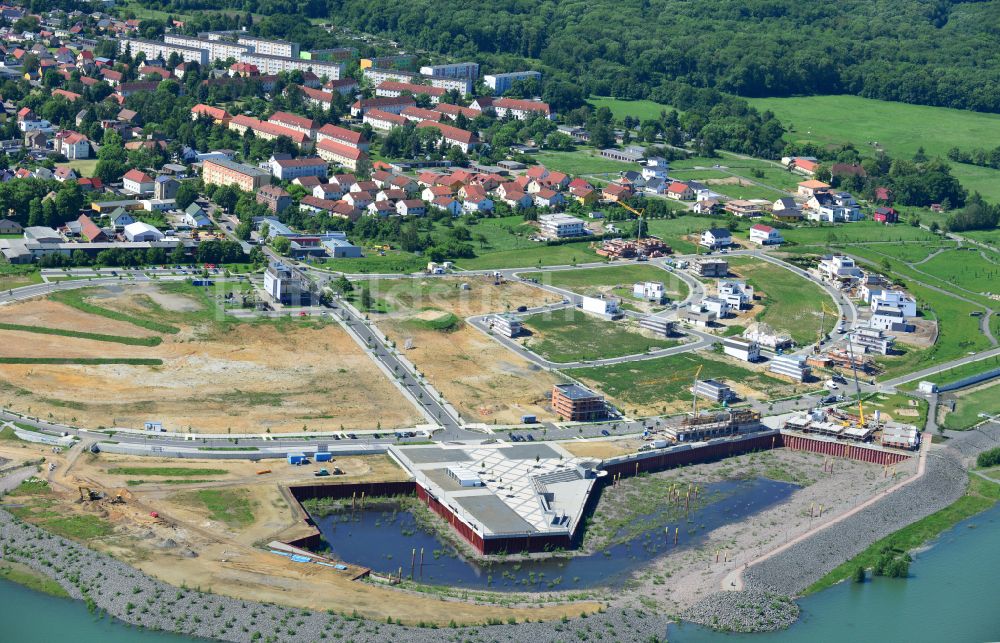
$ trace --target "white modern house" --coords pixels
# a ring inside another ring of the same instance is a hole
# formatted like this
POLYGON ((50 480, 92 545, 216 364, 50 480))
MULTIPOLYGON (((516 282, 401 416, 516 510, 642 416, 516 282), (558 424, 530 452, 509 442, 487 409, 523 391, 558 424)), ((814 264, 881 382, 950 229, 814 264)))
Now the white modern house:
POLYGON ((724 248, 729 247, 732 243, 732 239, 730 231, 724 228, 715 228, 704 231, 701 236, 700 245, 712 249, 724 248))
POLYGON ((659 303, 663 302, 666 298, 664 284, 661 282, 638 282, 633 285, 633 296, 642 299, 659 303))
POLYGON ((717 296, 728 304, 730 308, 737 310, 747 307, 752 306, 754 295, 754 288, 742 281, 730 280, 719 280, 717 287, 717 296))
POLYGON ((773 227, 762 224, 755 224, 750 228, 749 235, 749 239, 751 243, 755 243, 759 245, 780 245, 784 240, 779 231, 773 227))
POLYGON ((894 309, 898 309, 904 317, 915 317, 917 314, 917 308, 915 299, 911 296, 901 291, 895 290, 885 290, 871 296, 870 302, 871 308, 873 313, 877 313, 887 308, 894 309))
POLYGON ((862 277, 863 273, 852 258, 842 255, 829 255, 823 257, 820 261, 817 268, 822 277, 830 281, 851 281, 862 277))
POLYGON ((581 308, 587 312, 611 318, 618 316, 620 313, 618 303, 615 299, 596 297, 582 297, 581 308))
POLYGON ((725 354, 740 360, 748 362, 757 362, 760 358, 760 347, 758 343, 753 341, 749 341, 733 337, 728 337, 723 340, 722 345, 725 354))

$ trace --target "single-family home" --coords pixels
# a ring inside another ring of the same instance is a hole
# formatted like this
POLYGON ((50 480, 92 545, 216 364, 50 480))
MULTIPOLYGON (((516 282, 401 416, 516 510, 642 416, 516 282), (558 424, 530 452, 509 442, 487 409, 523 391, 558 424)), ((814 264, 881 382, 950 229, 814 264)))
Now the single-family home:
POLYGON ((666 197, 676 200, 693 200, 695 195, 691 187, 685 183, 675 181, 668 186, 666 192, 666 197))
POLYGON ((825 192, 830 190, 831 186, 828 184, 818 180, 807 180, 797 184, 797 194, 806 198, 811 197, 820 192, 825 192))
POLYGON ((130 169, 123 177, 123 189, 127 192, 134 194, 149 194, 154 191, 155 183, 154 178, 138 169, 130 169))
POLYGON ((776 228, 762 224, 756 224, 750 227, 749 238, 750 242, 762 245, 780 245, 784 240, 780 233, 776 228))
POLYGON ((426 207, 423 201, 419 199, 404 199, 396 203, 396 212, 401 216, 424 216, 426 213, 426 207))
POLYGON ((728 229, 722 228, 713 228, 703 232, 700 239, 700 245, 711 249, 728 248, 732 243, 731 233, 728 229))
POLYGON ((184 211, 181 217, 181 221, 186 225, 192 228, 202 228, 212 226, 211 221, 203 209, 195 203, 191 203, 184 211))

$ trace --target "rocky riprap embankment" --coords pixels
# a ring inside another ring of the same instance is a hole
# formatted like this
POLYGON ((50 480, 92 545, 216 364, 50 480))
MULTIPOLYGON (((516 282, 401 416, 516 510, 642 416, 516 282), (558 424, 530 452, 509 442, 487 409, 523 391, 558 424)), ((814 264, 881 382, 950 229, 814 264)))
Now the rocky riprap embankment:
POLYGON ((762 632, 787 628, 798 618, 799 608, 792 600, 787 597, 756 590, 717 592, 699 601, 682 615, 685 620, 704 625, 718 630, 738 632, 762 632))
MULTIPOLYGON (((323 613, 240 600, 172 586, 154 579, 120 561, 17 520, 7 512, 0 510, 0 554, 5 559, 24 563, 59 582, 74 598, 86 600, 90 606, 136 626, 234 642, 268 641, 279 642, 334 640, 397 643, 430 643, 440 641, 509 641, 530 643, 577 640, 630 641, 665 640, 667 619, 640 609, 613 609, 606 612, 560 622, 501 624, 451 628, 412 627, 366 620, 348 615, 323 613)), ((349 604, 339 607, 350 611, 349 604)))
POLYGON ((789 595, 799 594, 835 567, 858 554, 874 542, 910 524, 955 502, 965 491, 968 478, 962 460, 978 451, 978 442, 990 442, 990 437, 951 434, 954 442, 944 449, 934 449, 928 456, 923 476, 859 512, 747 570, 744 575, 745 587, 789 595))

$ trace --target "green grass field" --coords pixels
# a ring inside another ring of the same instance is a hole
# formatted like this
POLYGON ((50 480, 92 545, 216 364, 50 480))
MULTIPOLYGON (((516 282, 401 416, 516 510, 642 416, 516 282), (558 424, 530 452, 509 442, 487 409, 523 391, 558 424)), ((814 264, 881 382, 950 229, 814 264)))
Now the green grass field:
POLYGON ((56 167, 69 167, 75 170, 78 176, 83 177, 91 177, 94 175, 98 159, 81 159, 57 164, 56 167))
POLYGON ((956 406, 955 411, 946 413, 943 424, 947 428, 953 430, 961 430, 968 429, 983 420, 977 416, 981 413, 988 413, 992 415, 1000 415, 1000 402, 998 398, 1000 394, 1000 381, 995 380, 992 384, 979 387, 971 391, 958 393, 955 397, 956 406))
POLYGON ((930 541, 957 523, 992 507, 1000 498, 1000 486, 970 474, 969 486, 964 496, 951 505, 924 518, 874 543, 852 559, 838 566, 804 591, 805 594, 812 594, 852 577, 858 567, 867 569, 872 567, 880 556, 883 549, 888 547, 900 552, 910 551, 919 547, 930 541))
POLYGON ((533 156, 539 163, 549 169, 573 175, 606 174, 610 173, 616 175, 622 171, 639 169, 638 164, 617 161, 601 157, 597 151, 592 148, 582 148, 572 151, 543 151, 533 156))
POLYGON ((977 147, 994 147, 988 142, 1000 140, 1000 115, 876 100, 847 95, 747 99, 755 107, 772 111, 790 131, 785 137, 789 140, 838 145, 850 141, 864 154, 873 149, 869 142, 876 141, 891 155, 910 157, 922 146, 929 155, 944 155, 953 145, 965 149, 977 147))
POLYGON ((952 250, 941 253, 917 267, 922 271, 973 292, 1000 292, 1000 264, 988 261, 981 256, 978 250, 974 251, 962 250, 952 250))
POLYGON ((626 115, 643 120, 658 120, 662 112, 670 112, 673 107, 647 100, 641 100, 629 101, 607 97, 591 96, 588 100, 595 108, 606 107, 610 109, 615 119, 621 121, 626 115))
MULTIPOLYGON (((968 377, 1000 367, 1000 355, 987 358, 964 364, 954 368, 943 371, 935 375, 928 376, 922 379, 936 383, 940 386, 958 381, 968 377)), ((901 388, 905 390, 915 390, 919 383, 915 381, 903 385, 901 388)))
MULTIPOLYGON (((517 215, 502 217, 494 217, 478 219, 473 217, 467 217, 460 220, 456 225, 462 225, 468 228, 473 237, 472 244, 477 255, 482 256, 495 252, 527 248, 534 248, 538 246, 538 242, 531 241, 529 238, 538 234, 538 228, 523 220, 523 216, 517 215), (485 243, 481 240, 476 239, 480 235, 485 239, 485 243)), ((435 237, 443 237, 451 228, 439 224, 435 229, 435 237)))
POLYGON ((725 220, 720 217, 707 217, 688 215, 670 219, 652 219, 647 221, 649 234, 660 238, 676 252, 684 254, 696 252, 697 248, 695 244, 690 241, 681 239, 681 237, 701 232, 708 228, 717 227, 725 223, 725 220))
POLYGON ((932 253, 942 249, 947 250, 953 249, 957 246, 954 242, 946 241, 936 243, 931 241, 925 242, 902 242, 891 244, 881 244, 875 246, 879 253, 889 255, 902 261, 911 263, 923 261, 932 253))
POLYGON ((58 582, 27 566, 16 562, 8 561, 0 564, 0 579, 17 583, 28 588, 61 598, 70 598, 69 594, 58 582))
MULTIPOLYGON (((864 398, 863 406, 866 416, 877 410, 884 414, 891 416, 895 421, 915 425, 922 430, 926 425, 928 405, 926 400, 909 396, 899 393, 890 394, 878 393, 864 398), (918 413, 916 417, 899 413, 899 409, 914 410, 918 413)), ((847 411, 857 410, 856 399, 854 404, 848 405, 847 411)))
MULTIPOLYGON (((730 257, 730 271, 747 280, 757 293, 765 293, 762 302, 765 309, 756 319, 789 333, 797 345, 807 345, 817 341, 820 331, 822 303, 833 309, 833 303, 829 295, 816 284, 774 264, 742 257, 730 257)), ((831 315, 827 315, 825 331, 829 332, 835 325, 837 320, 831 315)))
POLYGON ((346 258, 330 259, 314 265, 330 270, 354 274, 408 273, 420 271, 426 267, 428 261, 411 253, 392 251, 383 256, 369 250, 366 256, 358 258, 346 258))
MULTIPOLYGON (((937 107, 933 107, 868 99, 855 96, 840 95, 782 98, 748 99, 756 108, 772 110, 786 127, 793 129, 784 136, 789 141, 812 142, 822 145, 837 145, 852 142, 863 155, 872 156, 876 148, 870 143, 876 141, 890 156, 911 158, 921 145, 928 154, 944 157, 951 147, 969 150, 976 148, 992 149, 1000 136, 1000 115, 937 107)), ((953 163, 953 173, 967 189, 978 191, 990 200, 1000 200, 1000 170, 953 163)))
POLYGON ((206 489, 181 494, 175 497, 196 506, 202 507, 208 510, 212 519, 236 528, 244 527, 255 521, 251 502, 245 490, 237 489, 206 489))
POLYGON ((24 357, 0 357, 0 364, 28 364, 51 365, 111 365, 115 364, 145 366, 160 366, 164 362, 158 358, 77 358, 45 357, 34 358, 24 357))
MULTIPOLYGON (((30 265, 14 265, 6 263, 4 259, 0 258, 0 290, 8 290, 24 286, 42 283, 41 274, 37 267, 30 265)), ((15 235, 19 238, 22 235, 15 235)))
POLYGON ((915 241, 939 243, 940 237, 928 231, 905 225, 886 226, 873 221, 861 221, 852 223, 837 225, 815 225, 797 227, 781 231, 785 241, 803 245, 814 245, 881 242, 915 241))
POLYGON ((607 321, 573 308, 548 313, 541 313, 525 317, 523 325, 534 334, 525 343, 526 347, 548 360, 562 363, 578 361, 589 361, 647 352, 652 349, 666 348, 678 344, 677 341, 664 338, 651 338, 634 331, 626 321, 607 321))
MULTIPOLYGON (((765 374, 717 359, 710 359, 696 353, 689 352, 678 355, 590 368, 568 369, 567 374, 597 388, 614 401, 623 409, 631 409, 635 407, 653 407, 662 412, 661 406, 691 399, 690 389, 698 368, 703 367, 698 378, 707 379, 712 378, 730 382, 737 382, 753 389, 769 399, 789 394, 794 389, 791 385, 765 374)), ((698 403, 707 407, 708 403, 702 400, 698 403)))
MULTIPOLYGON (((890 269, 905 280, 907 290, 917 298, 919 310, 929 319, 947 320, 939 325, 939 335, 934 345, 925 349, 905 347, 905 354, 878 358, 879 363, 884 367, 883 377, 893 377, 955 359, 974 351, 984 350, 991 345, 980 331, 978 318, 970 316, 970 312, 981 310, 979 307, 915 282, 913 278, 929 279, 914 273, 898 261, 890 259, 869 249, 854 245, 848 249, 851 254, 879 267, 886 260, 890 269)), ((947 287, 946 283, 932 285, 947 287)))
POLYGON ((629 265, 614 265, 604 268, 593 268, 548 272, 536 272, 522 273, 518 276, 528 279, 537 279, 542 283, 569 290, 584 295, 593 295, 600 294, 600 288, 625 286, 631 292, 631 285, 640 281, 662 282, 671 299, 684 299, 688 292, 687 284, 675 277, 673 273, 647 264, 631 264, 629 265))
POLYGON ((462 259, 455 262, 457 267, 468 270, 473 270, 558 265, 571 265, 575 263, 588 263, 605 260, 589 248, 590 242, 583 241, 551 246, 536 242, 530 247, 512 250, 489 252, 471 259, 462 259))
POLYGON ((731 198, 747 200, 754 199, 762 199, 772 202, 779 198, 789 196, 785 193, 771 188, 753 184, 749 180, 741 179, 741 183, 711 183, 707 185, 709 189, 731 198))

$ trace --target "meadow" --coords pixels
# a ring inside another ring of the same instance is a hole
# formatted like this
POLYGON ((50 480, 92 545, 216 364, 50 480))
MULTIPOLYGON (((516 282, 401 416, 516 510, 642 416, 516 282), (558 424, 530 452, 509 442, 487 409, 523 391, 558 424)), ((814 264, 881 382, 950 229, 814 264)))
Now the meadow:
POLYGON ((594 269, 522 273, 518 276, 527 279, 536 279, 545 284, 573 291, 579 294, 590 295, 596 294, 603 287, 626 287, 631 291, 632 284, 642 281, 663 282, 670 297, 681 300, 687 295, 688 289, 685 283, 666 270, 647 264, 629 264, 594 269))
POLYGON ((653 349, 659 349, 677 345, 677 341, 664 338, 651 338, 634 331, 630 322, 604 320, 574 308, 532 315, 524 318, 523 324, 533 334, 525 343, 526 347, 550 361, 564 363, 578 361, 589 361, 643 353, 653 349))

